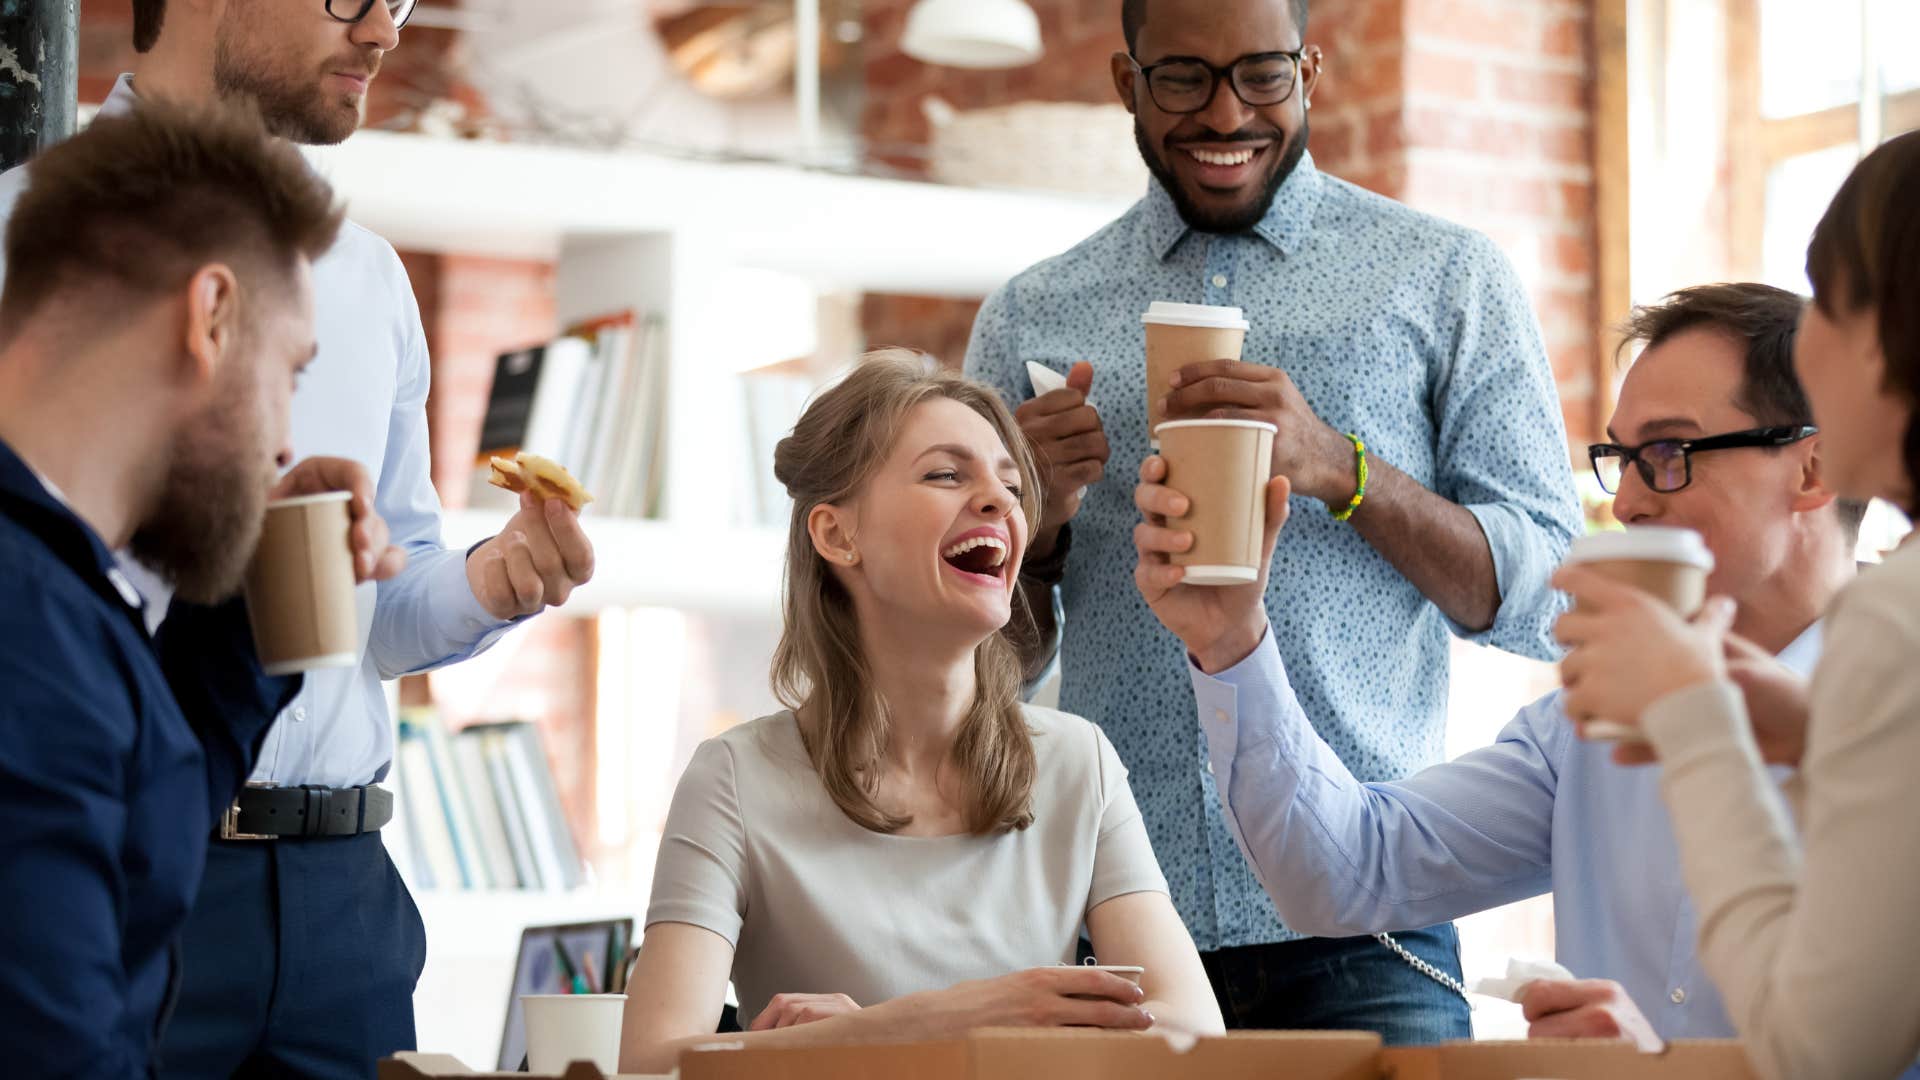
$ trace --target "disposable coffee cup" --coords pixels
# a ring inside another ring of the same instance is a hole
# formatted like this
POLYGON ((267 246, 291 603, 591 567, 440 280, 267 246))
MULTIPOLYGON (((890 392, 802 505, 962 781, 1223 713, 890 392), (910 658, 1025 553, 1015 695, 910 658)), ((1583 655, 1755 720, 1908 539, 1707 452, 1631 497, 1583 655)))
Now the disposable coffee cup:
POLYGON ((1189 512, 1183 517, 1169 519, 1169 526, 1191 532, 1195 541, 1188 551, 1171 555, 1171 564, 1185 568, 1185 584, 1226 586, 1249 583, 1258 579, 1261 566, 1266 497, 1276 426, 1260 421, 1216 419, 1166 422, 1155 430, 1168 469, 1164 484, 1189 499, 1189 512))
POLYGON ((354 666, 358 661, 358 625, 348 492, 335 492, 276 501, 268 504, 260 541, 246 575, 246 595, 256 651, 264 671, 271 676, 321 668, 354 666))
POLYGON ((1190 364, 1216 360, 1240 360, 1249 323, 1240 308, 1155 301, 1143 316, 1146 342, 1146 383, 1148 430, 1151 435, 1166 420, 1159 403, 1172 389, 1172 375, 1190 364))
POLYGON ((626 994, 521 995, 525 1027, 528 1071, 533 1074, 560 1075, 575 1061, 591 1061, 605 1076, 617 1073, 623 1019, 627 998, 626 994))
MULTIPOLYGON (((1714 557, 1699 533, 1690 529, 1664 526, 1642 526, 1619 531, 1588 535, 1575 539, 1565 564, 1578 565, 1623 584, 1638 588, 1659 598, 1684 618, 1690 618, 1699 612, 1706 600, 1707 580, 1714 567, 1714 557)), ((1589 739, 1644 741, 1644 737, 1635 727, 1598 719, 1584 724, 1581 732, 1589 739)), ((1631 677, 1631 673, 1615 673, 1609 677, 1631 677)))

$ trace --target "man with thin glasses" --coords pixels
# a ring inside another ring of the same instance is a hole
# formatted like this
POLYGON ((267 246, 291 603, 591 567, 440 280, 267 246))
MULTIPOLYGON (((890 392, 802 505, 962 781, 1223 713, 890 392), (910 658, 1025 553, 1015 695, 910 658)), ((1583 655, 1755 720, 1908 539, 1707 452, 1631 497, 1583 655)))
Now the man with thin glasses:
MULTIPOLYGON (((1192 680, 1210 757, 1235 835, 1289 926, 1332 935, 1398 930, 1467 915, 1547 892, 1554 897, 1557 957, 1577 979, 1535 981, 1519 990, 1532 1037, 1625 1039, 1651 1052, 1671 1038, 1732 1038, 1734 1027, 1694 948, 1696 916, 1684 885, 1656 768, 1623 768, 1617 760, 1645 760, 1646 748, 1578 739, 1557 691, 1520 711, 1492 744, 1398 781, 1364 783, 1336 757, 1278 655, 1265 611, 1243 600, 1244 615, 1196 619, 1195 589, 1142 587, 1149 605, 1200 659, 1192 680)), ((1811 410, 1793 369, 1793 338, 1803 305, 1797 296, 1762 284, 1725 284, 1685 290, 1634 313, 1625 340, 1646 346, 1623 382, 1610 430, 1613 441, 1590 448, 1597 472, 1615 494, 1613 514, 1623 524, 1680 526, 1700 532, 1718 560, 1708 590, 1737 601, 1730 669, 1750 696, 1804 693, 1804 679, 1821 654, 1821 615, 1854 573, 1853 551, 1865 507, 1836 498, 1822 481, 1811 410)), ((1768 762, 1797 762, 1800 730, 1774 730, 1757 720, 1755 740, 1768 762)), ((1142 527, 1143 581, 1166 559, 1166 531, 1142 527)), ((1165 487, 1142 485, 1141 509, 1164 514, 1165 487)))
MULTIPOLYGON (((319 460, 332 486, 351 490, 385 522, 407 565, 389 580, 361 588, 362 646, 356 667, 309 671, 300 694, 271 723, 250 778, 215 828, 198 897, 182 936, 181 989, 159 1050, 161 1076, 367 1077, 378 1059, 414 1045, 412 994, 425 958, 425 927, 380 838, 393 798, 381 785, 393 756, 393 727, 381 681, 468 659, 525 618, 563 602, 592 573, 593 551, 571 510, 527 497, 499 535, 469 551, 445 549, 430 468, 426 415, 431 361, 407 273, 389 243, 350 222, 313 269, 318 357, 292 401, 291 432, 296 458, 319 460)), ((125 113, 140 99, 235 102, 254 108, 273 135, 301 144, 338 144, 361 126, 371 85, 416 5, 408 0, 132 0, 135 71, 119 79, 101 115, 125 113)), ((32 164, 0 179, 0 213, 8 214, 32 164)), ((155 579, 132 571, 157 619, 171 599, 155 579)), ((166 672, 181 701, 203 700, 183 670, 166 672)), ((192 606, 177 603, 172 618, 185 618, 192 606)))

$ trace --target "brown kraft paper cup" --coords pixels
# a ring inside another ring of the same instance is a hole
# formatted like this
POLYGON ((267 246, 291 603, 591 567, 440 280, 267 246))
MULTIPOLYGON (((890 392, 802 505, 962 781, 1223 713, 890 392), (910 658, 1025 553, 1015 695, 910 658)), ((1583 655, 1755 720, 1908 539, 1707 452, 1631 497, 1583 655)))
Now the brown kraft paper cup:
MULTIPOLYGON (((1668 527, 1640 527, 1624 531, 1580 538, 1569 555, 1568 562, 1622 584, 1637 588, 1658 598, 1683 617, 1692 618, 1704 606, 1713 559, 1699 535, 1691 530, 1668 527)), ((1597 720, 1584 724, 1583 735, 1588 738, 1645 741, 1639 730, 1613 721, 1597 720)))
POLYGON ((1141 318, 1145 327, 1147 428, 1152 445, 1156 428, 1166 420, 1159 401, 1171 391, 1172 375, 1190 364, 1218 360, 1240 361, 1249 324, 1240 308, 1155 301, 1141 318))
POLYGON ((1172 389, 1172 376, 1187 365, 1214 360, 1239 360, 1242 355, 1246 331, 1238 329, 1193 327, 1148 323, 1146 327, 1147 391, 1148 426, 1151 432, 1166 420, 1160 402, 1172 389))
POLYGON ((263 670, 270 676, 327 667, 351 667, 358 662, 358 627, 353 559, 350 543, 349 494, 342 492, 277 501, 268 505, 261 538, 246 576, 246 595, 256 650, 263 670))
POLYGON ((1237 420, 1169 421, 1155 429, 1167 467, 1166 485, 1186 496, 1190 504, 1188 515, 1168 520, 1170 526, 1192 532, 1195 542, 1187 552, 1171 555, 1171 564, 1186 568, 1186 585, 1234 585, 1254 582, 1259 576, 1265 520, 1265 488, 1270 476, 1275 426, 1261 422, 1237 420))

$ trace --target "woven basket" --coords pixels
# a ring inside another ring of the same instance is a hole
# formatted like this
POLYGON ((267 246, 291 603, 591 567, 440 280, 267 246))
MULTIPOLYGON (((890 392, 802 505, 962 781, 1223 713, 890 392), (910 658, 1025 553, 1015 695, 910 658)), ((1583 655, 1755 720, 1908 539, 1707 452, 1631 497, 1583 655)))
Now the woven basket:
POLYGON ((936 97, 922 103, 933 130, 929 173, 940 182, 970 186, 1047 190, 1132 199, 1143 194, 1149 175, 1134 143, 1131 116, 1119 105, 1035 102, 960 112, 936 97))

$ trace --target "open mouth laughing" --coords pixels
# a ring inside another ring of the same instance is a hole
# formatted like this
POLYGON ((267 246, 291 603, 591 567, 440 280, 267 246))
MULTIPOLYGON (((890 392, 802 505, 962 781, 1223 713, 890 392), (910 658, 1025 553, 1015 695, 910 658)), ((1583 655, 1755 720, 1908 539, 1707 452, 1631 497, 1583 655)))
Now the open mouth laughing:
POLYGON ((1009 564, 1010 544, 1004 533, 992 528, 978 528, 965 533, 941 551, 942 560, 950 569, 976 584, 1004 587, 1009 564))

